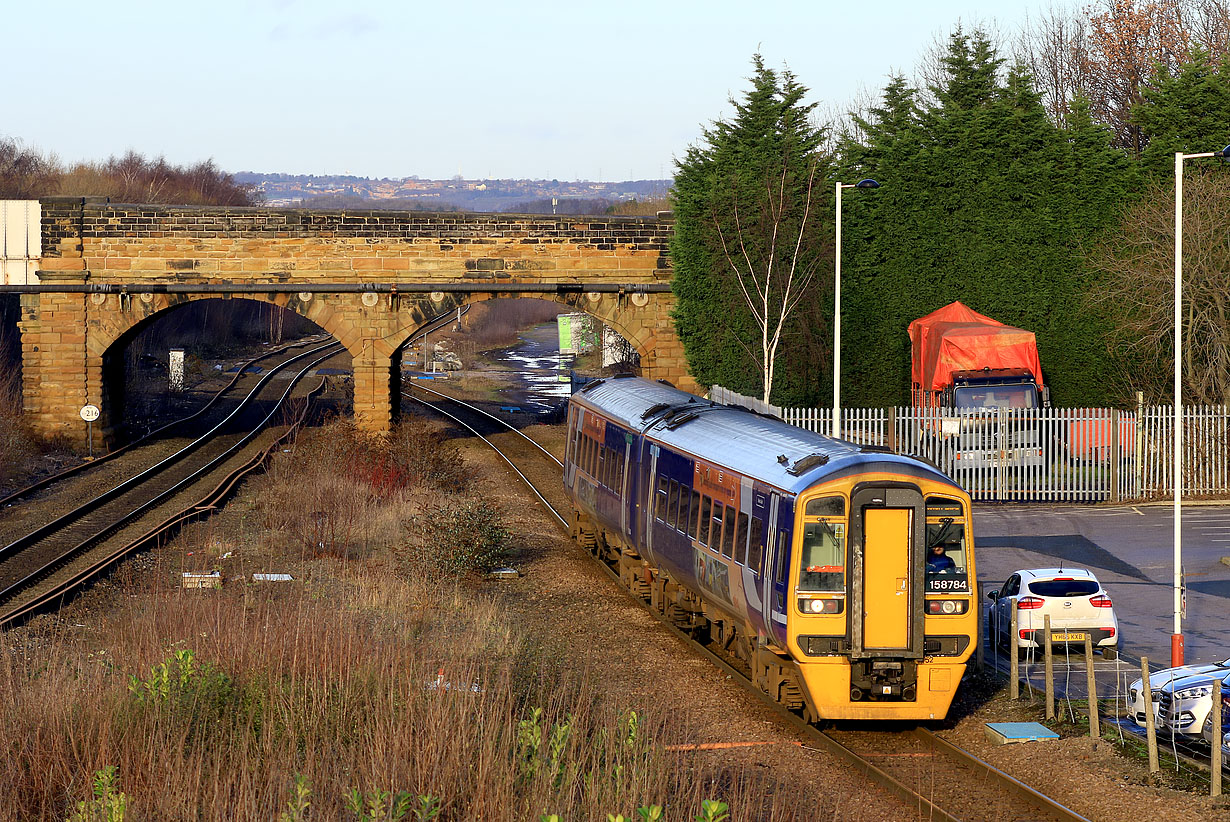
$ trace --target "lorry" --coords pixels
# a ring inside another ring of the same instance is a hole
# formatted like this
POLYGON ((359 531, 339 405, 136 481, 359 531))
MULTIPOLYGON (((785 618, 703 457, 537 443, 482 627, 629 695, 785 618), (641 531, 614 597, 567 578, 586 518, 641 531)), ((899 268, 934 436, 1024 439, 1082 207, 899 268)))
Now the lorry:
POLYGON ((911 345, 911 402, 919 415, 923 450, 933 458, 949 457, 955 469, 1036 468, 1045 464, 1044 446, 1037 415, 1025 410, 1049 406, 1049 397, 1044 382, 1034 333, 1005 325, 956 301, 908 324, 911 345))

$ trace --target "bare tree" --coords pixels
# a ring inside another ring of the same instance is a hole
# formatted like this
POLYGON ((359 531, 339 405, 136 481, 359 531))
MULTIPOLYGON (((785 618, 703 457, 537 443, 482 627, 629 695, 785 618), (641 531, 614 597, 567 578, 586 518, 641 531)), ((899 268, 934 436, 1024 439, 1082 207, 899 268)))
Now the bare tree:
POLYGON ((760 352, 748 351, 762 373, 762 399, 766 404, 770 401, 777 355, 788 320, 805 294, 815 274, 814 262, 803 263, 804 242, 809 222, 818 161, 814 157, 809 164, 805 198, 800 216, 790 196, 790 163, 784 157, 780 175, 767 180, 763 206, 766 213, 757 223, 765 234, 763 254, 749 251, 750 241, 736 202, 733 212, 736 236, 728 237, 716 215, 714 219, 725 259, 734 275, 760 335, 760 352))
MULTIPOLYGON (((1163 400, 1168 393, 1168 375, 1173 373, 1174 205, 1173 182, 1163 182, 1145 192, 1127 214, 1118 233, 1090 256, 1090 262, 1106 276, 1093 296, 1112 314, 1116 330, 1109 351, 1120 365, 1128 364, 1124 371, 1124 393, 1143 389, 1149 401, 1163 400)), ((1230 174, 1219 168, 1193 168, 1185 177, 1183 225, 1183 395, 1198 404, 1230 404, 1230 293, 1225 274, 1230 270, 1230 245, 1226 241, 1224 218, 1230 207, 1230 174)))

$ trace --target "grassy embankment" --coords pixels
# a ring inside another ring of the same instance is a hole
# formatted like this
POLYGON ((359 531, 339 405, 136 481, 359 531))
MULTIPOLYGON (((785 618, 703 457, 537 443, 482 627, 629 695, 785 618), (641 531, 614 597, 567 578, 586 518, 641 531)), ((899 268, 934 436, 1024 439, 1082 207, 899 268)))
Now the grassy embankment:
POLYGON ((9 750, 0 777, 0 819, 339 819, 560 820, 656 818, 652 805, 666 805, 665 819, 724 818, 710 799, 723 799, 737 819, 795 819, 784 792, 747 772, 716 769, 689 755, 666 751, 665 744, 689 738, 686 720, 641 705, 609 704, 592 676, 571 669, 561 649, 513 619, 476 573, 518 547, 455 448, 427 423, 407 423, 386 445, 372 445, 340 422, 305 436, 221 515, 190 530, 142 564, 129 563, 112 583, 76 602, 69 611, 9 634, 0 671, 0 732, 9 750), (221 568, 227 581, 220 590, 183 590, 177 577, 183 569, 221 568), (253 584, 253 571, 289 571, 294 583, 253 584))

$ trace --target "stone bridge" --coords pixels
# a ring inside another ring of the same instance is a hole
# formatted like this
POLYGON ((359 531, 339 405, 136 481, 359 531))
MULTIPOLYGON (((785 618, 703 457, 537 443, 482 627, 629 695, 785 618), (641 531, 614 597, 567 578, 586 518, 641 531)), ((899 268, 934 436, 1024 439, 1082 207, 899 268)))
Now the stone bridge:
POLYGON ((546 299, 593 316, 618 331, 640 354, 643 374, 696 391, 670 317, 673 304, 667 246, 672 224, 655 218, 592 217, 160 206, 112 203, 84 198, 51 198, 37 204, 37 253, 27 251, 28 274, 8 272, 0 290, 20 292, 25 417, 40 433, 85 441, 79 410, 88 403, 101 407, 104 426, 122 416, 122 351, 133 336, 163 312, 200 298, 264 300, 305 316, 341 342, 353 357, 355 418, 363 430, 386 431, 397 412, 401 351, 426 321, 462 304, 495 298, 530 297, 546 299))

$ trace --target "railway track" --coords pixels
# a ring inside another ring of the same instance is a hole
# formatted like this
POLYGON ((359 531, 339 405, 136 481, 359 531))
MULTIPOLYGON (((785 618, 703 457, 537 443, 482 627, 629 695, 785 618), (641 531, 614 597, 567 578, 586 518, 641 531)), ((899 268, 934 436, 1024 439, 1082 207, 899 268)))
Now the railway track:
MULTIPOLYGON (((712 646, 702 643, 651 607, 647 599, 627 592, 682 641, 717 666, 768 706, 811 745, 829 753, 891 792, 914 809, 917 819, 950 820, 995 818, 1025 821, 1058 820, 1076 822, 1084 817, 926 729, 920 727, 869 730, 850 726, 821 730, 786 709, 755 687, 742 669, 712 646)), ((432 408, 483 440, 508 463, 567 532, 568 525, 559 474, 561 462, 508 423, 472 405, 417 384, 403 395, 432 408), (533 445, 521 444, 511 447, 540 464, 537 468, 517 464, 493 439, 498 436, 506 441, 509 429, 533 445), (552 475, 559 494, 536 486, 536 479, 552 475), (415 390, 432 396, 430 400, 414 395, 415 390)), ((595 557, 596 561, 627 591, 616 569, 595 557)))
MULTIPOLYGON (((0 626, 9 626, 63 599, 122 558, 175 529, 187 519, 207 513, 221 502, 243 474, 258 467, 277 444, 303 421, 308 402, 302 402, 297 419, 290 421, 282 436, 274 439, 265 433, 278 420, 299 382, 314 368, 343 350, 339 343, 315 346, 282 362, 264 375, 234 409, 200 436, 122 480, 93 487, 107 489, 66 506, 69 510, 0 547, 0 626), (290 375, 284 387, 274 382, 284 371, 290 375), (213 480, 203 496, 196 488, 213 480), (274 442, 255 443, 260 438, 274 442)), ((323 379, 311 394, 325 385, 323 379)))

